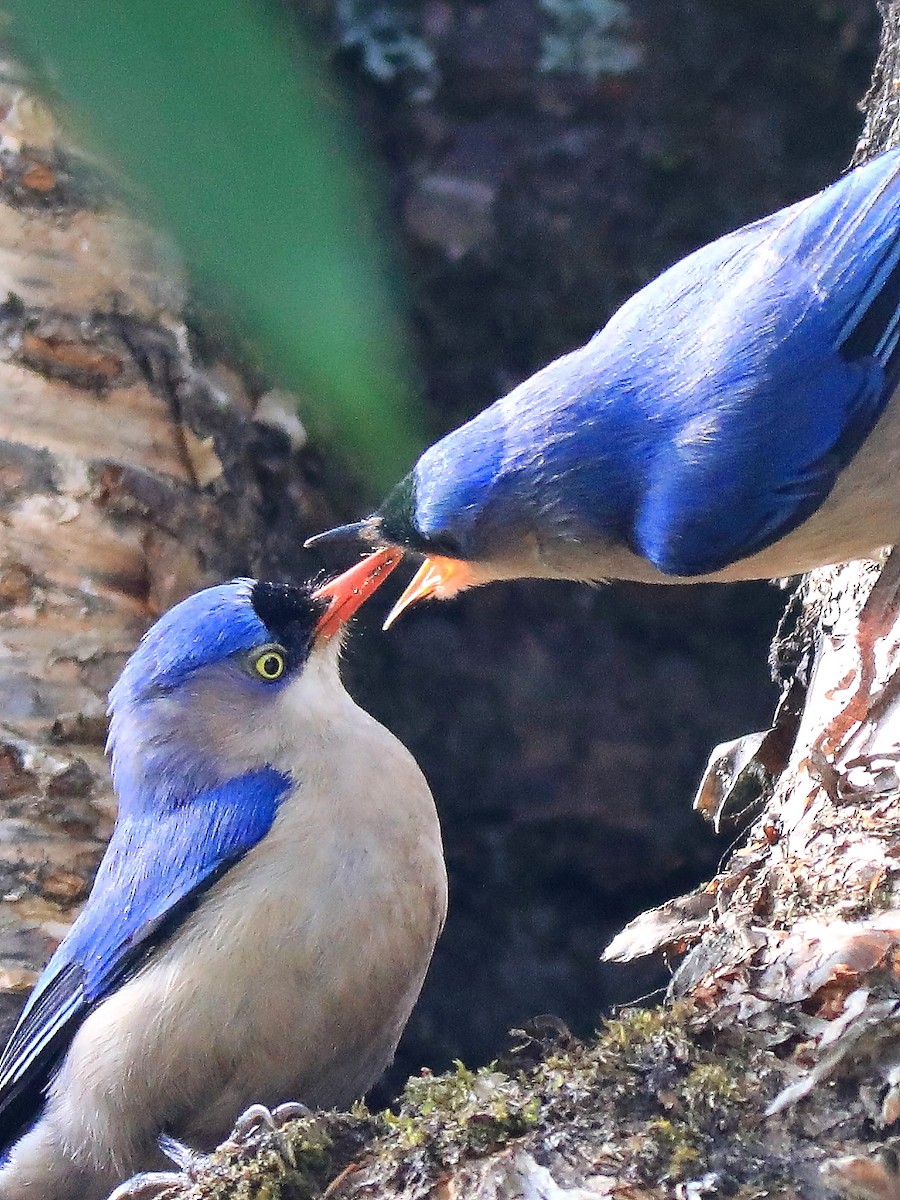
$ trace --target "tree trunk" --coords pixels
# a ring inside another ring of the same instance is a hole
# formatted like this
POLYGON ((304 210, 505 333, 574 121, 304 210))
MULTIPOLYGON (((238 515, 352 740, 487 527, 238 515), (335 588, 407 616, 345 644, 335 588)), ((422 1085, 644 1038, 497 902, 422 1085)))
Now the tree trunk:
POLYGON ((200 359, 184 322, 185 285, 172 246, 105 199, 113 190, 98 166, 72 148, 49 110, 5 62, 0 83, 0 310, 0 631, 4 655, 0 693, 0 794, 3 853, 0 1023, 6 1028, 86 894, 114 817, 114 803, 104 756, 106 692, 146 625, 168 605, 206 582, 242 573, 266 573, 296 554, 304 531, 317 529, 330 513, 297 446, 299 426, 278 417, 278 405, 250 393, 235 370, 200 359))

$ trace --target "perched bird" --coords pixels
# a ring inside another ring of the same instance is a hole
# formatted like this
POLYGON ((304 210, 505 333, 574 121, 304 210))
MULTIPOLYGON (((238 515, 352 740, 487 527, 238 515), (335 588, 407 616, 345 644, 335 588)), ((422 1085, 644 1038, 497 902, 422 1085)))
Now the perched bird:
MULTIPOLYGON (((307 544, 355 533, 378 550, 382 578, 407 551, 428 557, 388 618, 424 596, 448 596, 469 585, 519 576, 676 582, 776 577, 870 554, 900 537, 900 404, 895 400, 900 364, 900 148, 857 168, 820 193, 719 239, 677 263, 629 300, 587 344, 552 363, 428 450, 378 510, 362 522, 319 535, 307 544)), ((330 586, 332 599, 346 592, 341 578, 330 586)))
POLYGON ((117 824, 85 907, 42 974, 0 1059, 0 1196, 5 1200, 100 1200, 122 1178, 163 1163, 156 1141, 163 1133, 205 1150, 224 1138, 246 1105, 298 1100, 319 1108, 346 1104, 366 1092, 389 1062, 421 987, 446 909, 446 880, 437 814, 427 784, 406 748, 350 699, 338 678, 339 629, 370 586, 362 572, 353 601, 330 606, 305 587, 241 580, 203 590, 170 609, 146 634, 110 693, 109 751, 119 806, 117 824))

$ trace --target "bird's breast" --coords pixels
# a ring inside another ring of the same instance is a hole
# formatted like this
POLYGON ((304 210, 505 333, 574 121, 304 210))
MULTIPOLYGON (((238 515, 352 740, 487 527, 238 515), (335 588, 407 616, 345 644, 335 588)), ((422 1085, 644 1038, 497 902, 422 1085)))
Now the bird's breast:
POLYGON ((295 788, 282 800, 271 831, 216 883, 170 940, 159 948, 139 973, 95 1010, 78 1033, 65 1068, 143 1124, 155 1117, 190 1144, 209 1148, 228 1133, 236 1113, 255 1101, 273 1105, 292 1098, 320 1107, 346 1105, 370 1087, 387 1065, 421 987, 446 910, 446 879, 438 822, 431 794, 413 759, 393 737, 354 706, 337 728, 318 740, 308 737, 294 764, 295 788))

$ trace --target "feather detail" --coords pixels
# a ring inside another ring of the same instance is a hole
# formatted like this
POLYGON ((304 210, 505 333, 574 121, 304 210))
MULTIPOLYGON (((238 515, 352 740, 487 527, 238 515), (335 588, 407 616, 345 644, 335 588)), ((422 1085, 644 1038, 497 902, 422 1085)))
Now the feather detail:
POLYGON ((103 859, 86 906, 42 974, 0 1059, 0 1145, 7 1145, 38 1116, 48 1082, 81 1023, 98 1003, 138 971, 151 952, 177 928, 207 889, 267 834, 276 816, 279 800, 292 785, 289 777, 267 767, 197 796, 171 811, 121 819, 103 859))

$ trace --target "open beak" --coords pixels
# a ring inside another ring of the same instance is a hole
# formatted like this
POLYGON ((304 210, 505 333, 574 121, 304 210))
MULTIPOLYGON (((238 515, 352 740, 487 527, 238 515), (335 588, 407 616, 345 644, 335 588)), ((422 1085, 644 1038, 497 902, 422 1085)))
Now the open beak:
POLYGON ((383 625, 383 629, 387 630, 408 607, 428 597, 447 598, 475 582, 474 574, 470 565, 464 561, 441 557, 427 557, 389 613, 383 625))
POLYGON ((383 582, 403 557, 402 550, 393 547, 374 552, 338 576, 319 587, 313 594, 314 599, 327 600, 328 607, 315 626, 315 637, 330 637, 342 627, 383 582))

